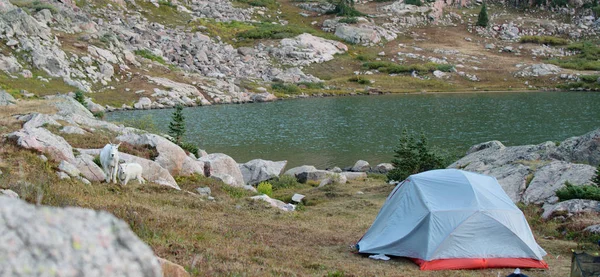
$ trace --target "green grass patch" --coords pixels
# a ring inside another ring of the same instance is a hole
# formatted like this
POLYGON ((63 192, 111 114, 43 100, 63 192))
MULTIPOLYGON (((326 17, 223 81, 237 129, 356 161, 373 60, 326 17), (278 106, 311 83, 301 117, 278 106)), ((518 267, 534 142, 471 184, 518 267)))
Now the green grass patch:
POLYGON ((246 4, 250 6, 259 7, 265 7, 272 10, 279 8, 276 0, 233 0, 236 2, 246 4))
POLYGON ((420 73, 425 73, 432 72, 436 70, 444 71, 445 72, 449 72, 453 70, 453 65, 431 63, 419 64, 402 65, 390 62, 380 61, 375 62, 367 62, 363 64, 363 67, 371 70, 375 69, 381 72, 392 74, 396 74, 409 73, 416 71, 420 73))
POLYGON ((67 84, 60 78, 52 78, 47 76, 44 72, 37 70, 32 70, 33 76, 32 78, 22 78, 24 77, 13 78, 0 72, 0 89, 6 90, 10 93, 13 92, 19 95, 21 90, 26 90, 39 96, 52 95, 58 93, 68 93, 77 89, 67 84), (48 83, 37 78, 37 76, 41 76, 48 79, 48 83))
POLYGON ((255 29, 251 29, 240 33, 236 36, 241 39, 248 39, 252 40, 263 39, 280 39, 292 37, 299 35, 303 33, 309 33, 313 34, 316 32, 313 28, 305 26, 299 25, 290 24, 286 25, 275 24, 265 22, 255 25, 255 29))
POLYGON ((554 64, 563 68, 579 70, 600 70, 600 48, 594 43, 588 41, 582 42, 570 44, 567 48, 567 50, 574 51, 577 53, 572 56, 565 57, 560 59, 552 59, 548 60, 549 63, 554 64))
POLYGON ((164 59, 160 56, 156 55, 150 51, 146 49, 142 49, 140 50, 136 50, 133 52, 137 55, 150 60, 155 61, 161 64, 166 65, 166 63, 164 59))
POLYGON ((202 18, 195 21, 199 26, 193 27, 192 32, 200 31, 212 37, 216 37, 218 36, 224 41, 232 44, 236 44, 234 40, 238 34, 257 28, 255 26, 243 22, 237 21, 222 22, 218 22, 213 19, 206 19, 202 18))
POLYGON ((139 8, 128 2, 127 3, 127 7, 132 10, 137 10, 145 17, 150 21, 159 23, 164 25, 171 26, 183 26, 187 25, 192 18, 189 14, 182 12, 178 12, 175 5, 169 1, 165 1, 161 0, 159 3, 159 7, 154 6, 152 3, 143 1, 137 2, 136 3, 139 7, 139 8))
POLYGON ((54 15, 57 11, 56 7, 49 3, 38 1, 40 0, 30 1, 12 0, 11 3, 16 6, 21 8, 25 8, 36 12, 46 9, 50 10, 54 15))
POLYGON ((519 39, 521 43, 532 43, 550 45, 567 45, 568 43, 569 42, 565 39, 551 36, 523 36, 519 39))
POLYGON ((300 93, 301 90, 300 89, 296 84, 288 84, 280 82, 276 82, 278 83, 273 83, 271 86, 272 89, 278 92, 288 94, 296 94, 300 93))
POLYGON ((593 185, 587 185, 575 186, 569 183, 570 182, 565 182, 565 186, 562 188, 556 191, 556 195, 560 201, 564 201, 572 199, 588 199, 593 200, 600 201, 600 187, 593 185))

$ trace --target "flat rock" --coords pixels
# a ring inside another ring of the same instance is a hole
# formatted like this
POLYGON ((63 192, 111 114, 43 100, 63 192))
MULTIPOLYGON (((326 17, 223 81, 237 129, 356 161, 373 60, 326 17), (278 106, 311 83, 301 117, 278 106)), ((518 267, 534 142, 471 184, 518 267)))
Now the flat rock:
POLYGON ((76 177, 80 175, 81 172, 78 170, 76 166, 64 160, 60 162, 58 169, 63 172, 67 173, 68 175, 72 177, 76 177))
POLYGON ((367 172, 371 170, 370 164, 366 161, 362 160, 359 160, 353 165, 351 171, 356 172, 367 172))
POLYGON ((283 211, 294 211, 296 206, 292 204, 288 204, 282 201, 275 199, 269 197, 269 196, 263 194, 261 195, 251 197, 251 199, 256 200, 260 200, 264 201, 268 203, 273 207, 277 208, 283 211))
POLYGON ((290 169, 285 172, 284 171, 284 175, 292 176, 293 177, 297 177, 298 174, 305 172, 315 171, 317 170, 314 166, 306 165, 302 165, 304 166, 295 167, 290 169))
POLYGON ((64 127, 60 129, 61 134, 62 133, 69 134, 74 134, 85 135, 87 132, 81 128, 76 126, 64 126, 64 127))
POLYGON ((372 172, 376 173, 385 174, 394 169, 394 166, 390 163, 381 163, 372 168, 372 172))
POLYGON ((233 158, 225 154, 219 153, 213 153, 199 159, 199 161, 204 162, 205 174, 209 177, 213 175, 228 175, 232 177, 234 181, 229 185, 240 187, 245 187, 246 183, 238 165, 233 158))
POLYGON ((574 215, 586 212, 600 212, 600 201, 577 199, 572 199, 566 201, 560 202, 552 205, 548 204, 543 207, 544 211, 542 215, 542 219, 548 219, 554 216, 560 215, 568 218, 574 215))
POLYGON ((105 180, 105 174, 101 167, 97 165, 94 161, 94 157, 86 154, 82 154, 76 158, 74 164, 81 173, 81 175, 90 181, 95 182, 101 182, 105 180))
POLYGON ((54 161, 59 162, 63 160, 70 161, 74 161, 75 158, 73 154, 72 148, 64 138, 53 134, 49 131, 43 128, 30 128, 28 129, 23 129, 6 135, 7 138, 16 142, 18 146, 27 149, 31 149, 47 155, 54 161))
POLYGON ((19 195, 15 192, 9 189, 0 189, 0 196, 2 195, 9 198, 19 198, 19 195))
POLYGON ((555 194, 556 190, 562 188, 567 181, 574 185, 581 185, 590 184, 590 181, 595 174, 595 167, 583 164, 577 164, 561 161, 554 161, 537 169, 531 182, 527 188, 523 197, 523 202, 527 204, 538 204, 546 202, 552 202, 551 198, 556 197, 555 194))
POLYGON ((49 276, 49 272, 56 276, 139 276, 162 277, 160 265, 151 249, 131 231, 127 223, 106 212, 73 207, 63 208, 30 205, 24 201, 0 196, 0 232, 4 241, 0 245, 0 271, 6 276, 49 276))

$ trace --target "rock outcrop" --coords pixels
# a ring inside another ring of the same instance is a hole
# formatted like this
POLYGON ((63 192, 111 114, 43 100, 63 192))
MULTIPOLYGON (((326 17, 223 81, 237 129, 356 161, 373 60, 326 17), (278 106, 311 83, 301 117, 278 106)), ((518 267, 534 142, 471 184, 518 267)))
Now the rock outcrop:
POLYGON ((0 245, 0 275, 7 276, 138 276, 162 277, 160 265, 152 250, 131 231, 128 224, 108 213, 80 208, 56 208, 30 205, 21 200, 0 196, 0 231, 2 238, 0 245))
POLYGON ((204 157, 199 158, 198 160, 204 163, 204 172, 207 177, 214 177, 219 179, 230 185, 244 188, 249 190, 256 191, 252 186, 248 186, 244 181, 244 178, 240 169, 240 168, 233 158, 225 154, 219 153, 214 153, 208 155, 204 157))
POLYGON ((599 145, 600 129, 578 137, 569 138, 558 146, 553 142, 547 142, 536 145, 530 145, 506 147, 497 141, 482 143, 470 148, 467 155, 448 167, 455 168, 486 174, 496 177, 507 194, 514 202, 537 203, 556 203, 555 191, 563 187, 566 180, 574 185, 583 185, 589 183, 595 171, 595 167, 587 164, 578 164, 574 162, 593 162, 598 161, 598 151, 594 151, 599 145))
POLYGON ((335 54, 341 54, 348 51, 348 47, 342 43, 335 41, 325 39, 304 33, 293 38, 283 39, 280 42, 280 46, 271 50, 271 54, 286 64, 297 66, 302 65, 307 65, 311 63, 322 63, 333 59, 335 54))

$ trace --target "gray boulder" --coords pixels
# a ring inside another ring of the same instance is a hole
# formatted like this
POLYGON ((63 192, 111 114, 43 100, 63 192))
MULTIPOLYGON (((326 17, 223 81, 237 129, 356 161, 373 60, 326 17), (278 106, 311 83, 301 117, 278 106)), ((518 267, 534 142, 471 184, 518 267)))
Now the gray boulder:
POLYGON ((0 90, 0 106, 7 106, 16 104, 16 100, 10 94, 3 90, 0 90))
POLYGON ((596 225, 589 226, 584 229, 584 232, 587 232, 595 234, 600 234, 600 224, 596 224, 596 225))
POLYGON ((345 175, 341 174, 337 174, 333 173, 334 174, 329 174, 328 177, 322 180, 321 181, 318 187, 320 188, 331 184, 345 184, 347 183, 347 179, 345 175))
POLYGON ((282 173, 284 169, 287 164, 287 161, 277 161, 277 162, 265 160, 258 159, 254 159, 244 164, 240 164, 239 167, 243 177, 245 184, 250 185, 255 185, 263 181, 265 181, 279 177, 282 173))
POLYGON ((494 140, 495 141, 491 141, 478 144, 471 147, 466 153, 466 155, 468 155, 475 152, 490 148, 496 150, 505 148, 505 147, 500 141, 494 140))
POLYGON ((555 65, 547 64, 533 64, 533 65, 525 67, 519 71, 515 73, 516 78, 517 77, 536 77, 557 74, 561 72, 561 68, 555 65))
POLYGON ((304 171, 299 173, 295 175, 299 183, 305 183, 309 181, 319 182, 323 181, 323 180, 338 174, 329 171, 321 170, 316 170, 312 171, 304 171))
POLYGON ((16 73, 21 71, 22 67, 18 62, 16 58, 12 56, 5 56, 1 54, 0 55, 0 71, 3 71, 10 74, 16 73))
POLYGON ((371 170, 370 164, 366 161, 362 160, 360 160, 356 162, 352 168, 351 171, 356 172, 367 172, 371 170))
POLYGON ((213 175, 217 177, 225 175, 230 175, 233 181, 225 182, 232 186, 241 187, 246 187, 246 183, 244 182, 244 178, 238 165, 233 158, 225 154, 219 153, 213 153, 199 159, 199 161, 204 162, 204 173, 209 177, 213 176, 213 175))
POLYGON ((26 123, 22 125, 24 129, 29 129, 33 128, 44 127, 47 125, 57 126, 61 126, 61 124, 56 121, 52 116, 45 114, 33 113, 20 117, 19 120, 26 121, 26 123))
POLYGON ((579 185, 590 184, 590 180, 595 174, 595 168, 591 166, 583 164, 576 164, 560 161, 554 161, 537 169, 531 182, 527 188, 522 199, 524 203, 529 204, 531 203, 538 204, 546 202, 552 203, 558 200, 555 195, 556 190, 562 188, 567 181, 574 185, 579 185))
POLYGON ((0 245, 0 275, 5 276, 150 276, 158 277, 162 276, 161 268, 151 248, 136 236, 130 229, 128 224, 106 212, 80 208, 57 208, 31 205, 21 200, 0 196, 0 232, 4 241, 0 245))
POLYGON ((204 196, 207 197, 211 196, 211 191, 210 187, 198 187, 196 190, 200 196, 204 196))
POLYGON ((579 214, 586 212, 600 212, 600 202, 592 200, 572 199, 566 201, 560 202, 552 205, 548 204, 543 207, 544 211, 542 215, 542 219, 548 219, 555 216, 564 216, 566 219, 574 215, 579 214))
POLYGON ((372 167, 372 172, 376 173, 385 174, 394 169, 394 166, 390 163, 383 163, 379 164, 373 168, 372 167))
POLYGON ((336 28, 335 35, 336 36, 348 42, 358 44, 367 44, 378 43, 381 41, 381 37, 379 35, 376 31, 372 29, 362 28, 351 26, 345 25, 341 25, 336 28))
POLYGON ((352 180, 365 179, 367 178, 367 173, 365 172, 343 172, 339 174, 343 176, 348 180, 352 180))
POLYGON ((288 170, 283 174, 286 175, 294 177, 297 177, 298 174, 306 172, 316 171, 317 170, 314 166, 306 165, 302 165, 304 166, 295 167, 288 170))
POLYGON ((296 206, 292 204, 288 204, 282 201, 275 199, 269 197, 269 196, 263 194, 261 195, 251 197, 251 199, 256 200, 260 200, 264 201, 268 203, 273 207, 277 208, 283 211, 294 211, 296 206))
POLYGON ((77 134, 82 135, 86 134, 86 131, 79 127, 75 126, 64 126, 60 131, 61 133, 70 134, 77 134))

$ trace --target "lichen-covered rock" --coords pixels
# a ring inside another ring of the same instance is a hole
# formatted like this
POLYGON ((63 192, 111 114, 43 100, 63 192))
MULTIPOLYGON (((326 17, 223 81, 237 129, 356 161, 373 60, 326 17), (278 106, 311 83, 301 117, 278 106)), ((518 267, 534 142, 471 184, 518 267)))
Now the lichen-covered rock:
POLYGON ((106 212, 80 208, 57 208, 31 205, 21 200, 0 196, 0 256, 0 276, 66 276, 123 276, 156 277, 162 276, 160 265, 152 250, 131 231, 128 224, 106 212))
POLYGON ((598 129, 581 136, 569 138, 562 142, 560 144, 556 151, 557 158, 568 161, 582 163, 586 163, 595 166, 600 165, 600 129, 598 129))

